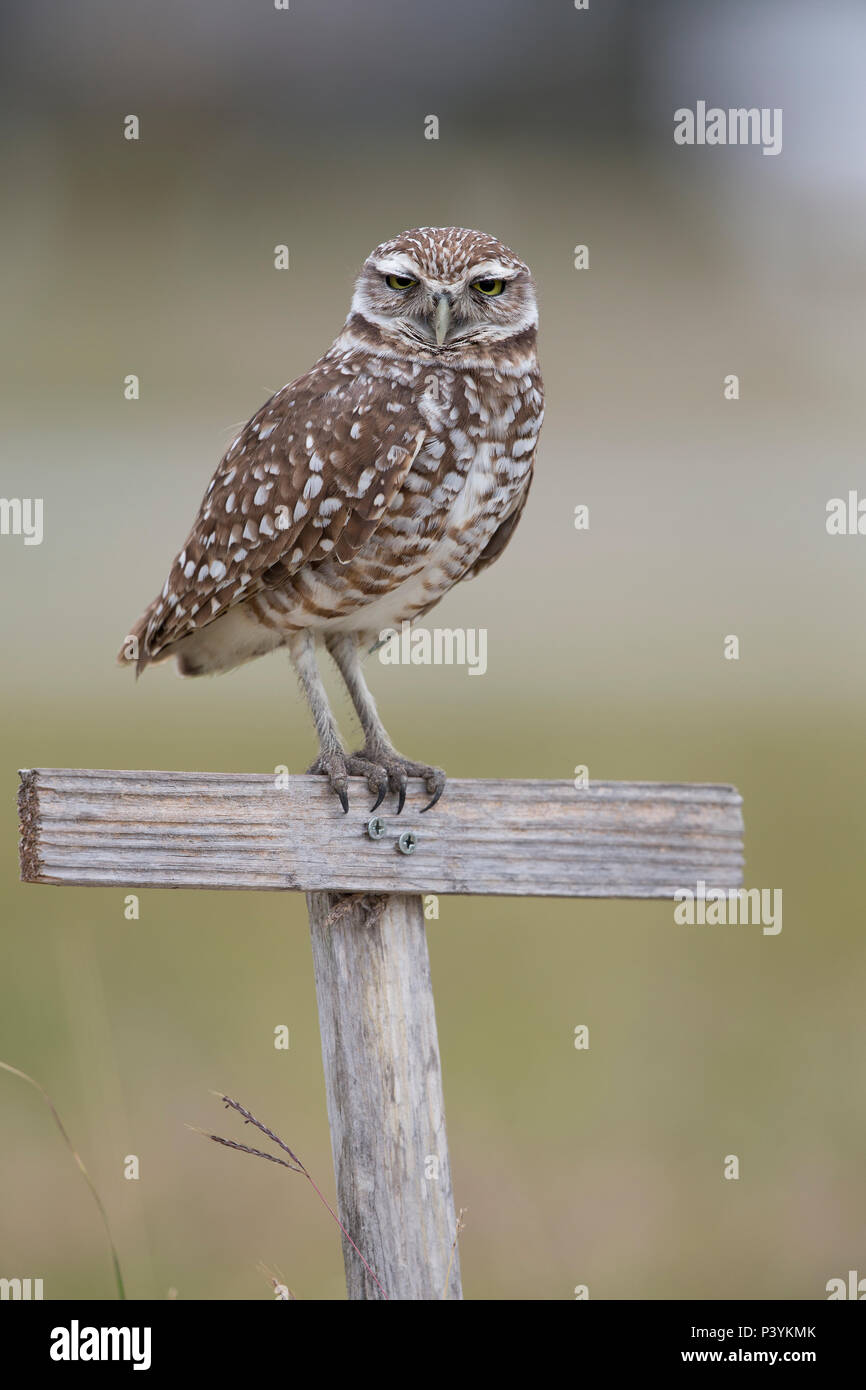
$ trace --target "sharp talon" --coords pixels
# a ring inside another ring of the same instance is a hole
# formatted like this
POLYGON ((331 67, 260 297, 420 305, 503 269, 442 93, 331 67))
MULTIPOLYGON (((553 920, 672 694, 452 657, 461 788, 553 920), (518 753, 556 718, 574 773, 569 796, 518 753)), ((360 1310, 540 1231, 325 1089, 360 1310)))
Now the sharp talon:
POLYGON ((407 789, 405 783, 399 787, 398 804, 396 814, 399 815, 403 810, 405 803, 407 789))
POLYGON ((427 805, 422 808, 420 813, 422 814, 431 809, 439 800, 444 790, 444 785, 438 788, 432 798, 427 805))
POLYGON ((337 794, 339 798, 344 814, 347 814, 349 809, 349 804, 347 792, 341 788, 336 788, 337 794))
POLYGON ((376 811, 384 799, 387 789, 387 783, 379 792, 377 799, 370 809, 371 813, 376 811))

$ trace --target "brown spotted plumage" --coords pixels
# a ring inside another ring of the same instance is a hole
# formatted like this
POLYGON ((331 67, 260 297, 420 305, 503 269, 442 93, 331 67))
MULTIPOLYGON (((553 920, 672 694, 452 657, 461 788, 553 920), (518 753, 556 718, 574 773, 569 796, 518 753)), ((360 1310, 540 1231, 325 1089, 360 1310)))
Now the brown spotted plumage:
POLYGON ((315 770, 325 773, 346 807, 348 775, 363 775, 381 800, 390 787, 402 810, 408 776, 422 776, 436 801, 445 783, 441 770, 403 760, 390 744, 361 673, 359 653, 375 644, 381 630, 424 615, 456 582, 480 572, 503 552, 526 502, 544 403, 535 350, 537 317, 534 289, 528 267, 503 244, 484 233, 455 228, 421 228, 381 244, 364 263, 344 330, 310 371, 272 396, 233 441, 208 488, 200 512, 162 590, 127 638, 120 656, 138 667, 173 657, 184 675, 225 671, 278 646, 287 646, 312 707, 321 746, 315 770), (345 755, 318 675, 315 639, 323 639, 346 680, 366 735, 361 753, 345 755))

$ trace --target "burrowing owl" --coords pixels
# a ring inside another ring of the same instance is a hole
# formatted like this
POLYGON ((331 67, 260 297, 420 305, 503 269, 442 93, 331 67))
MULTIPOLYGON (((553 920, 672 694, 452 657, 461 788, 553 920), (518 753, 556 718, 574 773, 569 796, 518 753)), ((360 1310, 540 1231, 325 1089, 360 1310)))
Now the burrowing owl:
POLYGON ((134 659, 139 673, 148 663, 174 657, 183 676, 223 672, 280 646, 287 647, 312 711, 321 751, 311 770, 326 774, 345 811, 348 807, 348 776, 363 776, 380 803, 390 788, 402 811, 409 776, 423 779, 435 805, 446 782, 442 770, 406 760, 393 749, 361 671, 361 655, 376 644, 380 631, 427 613, 457 581, 477 575, 504 550, 526 503, 543 411, 543 390, 536 357, 537 305, 528 265, 492 235, 460 228, 418 228, 379 245, 362 266, 346 324, 328 351, 309 371, 271 397, 234 440, 211 481, 189 537, 174 562, 160 596, 149 606, 124 644, 120 660, 134 659), (347 684, 366 739, 360 753, 345 753, 318 671, 315 646, 321 637, 347 684))

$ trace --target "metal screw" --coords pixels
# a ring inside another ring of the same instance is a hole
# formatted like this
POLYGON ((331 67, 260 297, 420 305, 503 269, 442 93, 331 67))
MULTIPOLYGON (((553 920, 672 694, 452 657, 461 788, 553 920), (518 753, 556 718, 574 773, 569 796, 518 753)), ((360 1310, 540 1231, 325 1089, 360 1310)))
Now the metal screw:
POLYGON ((367 832, 370 838, 375 840, 383 837, 386 833, 386 824, 382 817, 376 816, 371 819, 367 825, 367 832))
POLYGON ((418 838, 415 832, 406 830, 402 833, 398 839, 397 846, 401 853, 408 855, 415 853, 418 842, 418 838))

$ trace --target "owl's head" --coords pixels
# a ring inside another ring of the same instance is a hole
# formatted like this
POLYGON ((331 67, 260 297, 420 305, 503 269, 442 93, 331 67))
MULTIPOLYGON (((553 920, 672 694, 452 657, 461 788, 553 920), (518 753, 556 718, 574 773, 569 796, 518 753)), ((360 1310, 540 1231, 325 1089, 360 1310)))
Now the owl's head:
POLYGON ((376 329, 385 342, 402 351, 422 350, 426 354, 454 355, 467 348, 504 342, 520 335, 534 335, 538 319, 535 289, 528 266, 497 238, 479 231, 447 227, 411 229, 377 247, 365 262, 357 282, 348 322, 359 318, 376 329))

